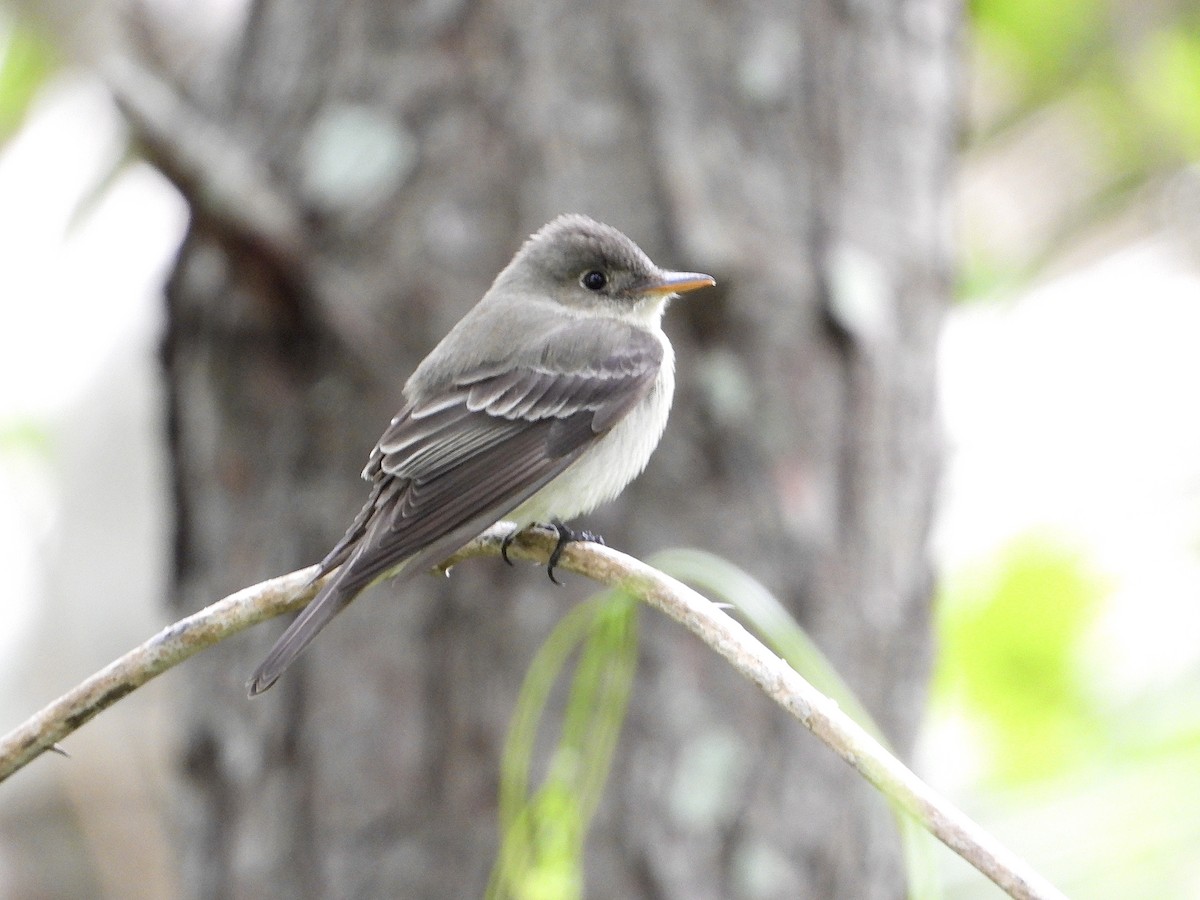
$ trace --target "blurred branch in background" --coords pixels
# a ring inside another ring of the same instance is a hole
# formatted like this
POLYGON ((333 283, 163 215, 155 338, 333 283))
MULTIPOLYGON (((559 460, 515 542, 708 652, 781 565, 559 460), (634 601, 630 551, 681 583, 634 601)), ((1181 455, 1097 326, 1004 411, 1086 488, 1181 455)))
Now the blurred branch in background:
POLYGON ((1094 255, 1164 223, 1196 233, 1200 227, 1200 173, 1193 164, 1200 158, 1200 13, 1194 3, 1173 0, 1149 5, 1133 0, 1073 0, 1050 4, 1026 0, 973 0, 971 123, 963 169, 963 272, 960 292, 967 298, 983 296, 1059 267, 1066 258, 1094 255))

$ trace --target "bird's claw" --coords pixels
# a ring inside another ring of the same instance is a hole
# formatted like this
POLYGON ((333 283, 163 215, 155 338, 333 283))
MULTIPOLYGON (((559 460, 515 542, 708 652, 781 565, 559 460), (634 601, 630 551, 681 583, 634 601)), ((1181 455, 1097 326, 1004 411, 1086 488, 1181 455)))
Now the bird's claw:
POLYGON ((510 566, 514 565, 508 554, 508 549, 522 529, 519 527, 514 527, 512 531, 502 539, 500 547, 500 554, 504 562, 510 566))
MULTIPOLYGON (((591 542, 605 546, 605 541, 601 535, 588 531, 574 531, 560 521, 554 520, 544 527, 554 531, 557 535, 557 541, 548 559, 547 574, 555 584, 562 584, 554 574, 566 545, 575 542, 591 542)), ((508 549, 523 530, 519 527, 514 529, 502 539, 500 546, 500 557, 510 566, 515 565, 508 554, 508 549)))
POLYGON ((556 584, 563 584, 556 577, 554 573, 563 551, 568 544, 575 542, 590 542, 605 545, 604 539, 600 535, 587 531, 575 532, 560 521, 551 521, 550 527, 559 535, 556 544, 549 557, 547 571, 550 580, 556 584))

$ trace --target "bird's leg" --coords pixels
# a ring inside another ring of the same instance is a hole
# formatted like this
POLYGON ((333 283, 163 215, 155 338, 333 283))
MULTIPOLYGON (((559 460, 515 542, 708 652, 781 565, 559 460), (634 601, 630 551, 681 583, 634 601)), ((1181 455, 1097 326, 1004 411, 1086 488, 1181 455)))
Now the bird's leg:
MULTIPOLYGON (((574 531, 558 519, 554 519, 549 524, 530 526, 553 530, 557 535, 557 541, 548 561, 547 572, 551 580, 557 584, 562 584, 553 573, 567 544, 583 541, 605 545, 604 537, 589 531, 574 531)), ((525 529, 515 526, 512 531, 502 539, 500 546, 500 554, 505 563, 511 566, 514 564, 508 554, 508 549, 515 540, 525 529)))
POLYGON ((547 569, 550 580, 557 584, 561 584, 555 576, 554 571, 557 566, 563 551, 567 544, 574 542, 585 541, 604 545, 604 539, 597 534, 586 531, 575 532, 559 520, 555 519, 551 522, 549 527, 556 531, 558 537, 557 542, 549 557, 547 569))
POLYGON ((556 584, 562 584, 555 576, 554 570, 557 566, 563 550, 567 544, 576 539, 574 533, 561 521, 555 520, 550 523, 550 527, 556 531, 558 536, 556 544, 549 557, 547 571, 550 580, 556 584))
POLYGON ((500 554, 504 562, 510 566, 514 565, 508 554, 508 550, 511 545, 519 533, 523 530, 519 525, 515 525, 509 534, 504 537, 500 546, 500 554))

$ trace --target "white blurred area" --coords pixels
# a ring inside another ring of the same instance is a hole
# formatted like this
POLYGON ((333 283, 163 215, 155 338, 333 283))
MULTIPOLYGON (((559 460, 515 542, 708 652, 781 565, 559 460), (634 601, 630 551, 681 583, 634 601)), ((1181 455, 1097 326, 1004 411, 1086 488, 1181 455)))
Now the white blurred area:
POLYGON ((953 312, 943 336, 941 398, 949 445, 947 480, 935 548, 943 568, 956 569, 992 555, 1000 545, 1033 531, 1060 537, 1102 568, 1115 590, 1096 645, 1097 676, 1117 676, 1107 687, 1143 691, 1149 680, 1173 678, 1200 663, 1200 467, 1200 418, 1196 396, 1200 382, 1200 266, 1194 250, 1181 235, 1152 234, 1010 301, 976 305, 953 312))
POLYGON ((1196 397, 1200 381, 1200 259, 1184 237, 1164 231, 1143 237, 1009 301, 976 304, 953 312, 942 339, 940 392, 948 442, 946 483, 934 547, 943 570, 954 571, 987 559, 1016 538, 1034 531, 1074 548, 1113 590, 1089 659, 1098 691, 1137 694, 1200 665, 1200 422, 1196 397))
MULTIPOLYGON (((186 206, 149 166, 135 162, 102 187, 125 148, 120 118, 98 83, 68 75, 43 92, 25 128, 0 154, 0 431, 44 433, 47 442, 0 442, 0 564, 7 585, 0 603, 0 731, 6 731, 64 690, 159 629, 169 619, 163 595, 170 529, 157 349, 162 285, 186 223, 186 206)), ((941 359, 941 391, 948 443, 944 500, 935 538, 939 560, 947 570, 985 559, 1015 536, 1046 528, 1075 546, 1110 577, 1115 588, 1090 660, 1100 690, 1139 690, 1200 664, 1200 423, 1194 398, 1200 381, 1200 285, 1196 249, 1166 231, 1152 231, 1009 300, 954 309, 945 331, 941 359)), ((71 759, 45 755, 6 784, 0 810, 0 897, 174 897, 169 818, 164 800, 169 722, 160 707, 162 685, 151 682, 66 741, 71 759)), ((955 764, 933 757, 939 786, 955 794, 955 764)))
MULTIPOLYGON (((1184 229, 1164 225, 1012 298, 954 309, 942 338, 939 385, 947 438, 945 484, 933 545, 943 575, 985 572, 1005 549, 1028 537, 1067 550, 1098 580, 1105 595, 1101 613, 1085 638, 1078 663, 1093 706, 1125 724, 1123 739, 1131 746, 1183 731, 1195 715, 1195 686, 1200 667, 1200 416, 1196 416, 1200 369, 1200 255, 1184 229)), ((1200 831, 1194 800, 1200 777, 1184 753, 1131 758, 1116 766, 1097 760, 1064 777, 1011 792, 980 790, 979 777, 992 763, 987 738, 963 719, 933 711, 921 736, 916 767, 937 789, 967 807, 993 835, 1058 885, 1095 898, 1200 896, 1200 868, 1193 850, 1200 831)), ((996 895, 964 862, 944 853, 947 896, 965 899, 996 895)), ((1027 623, 1032 641, 1040 624, 1034 617, 1027 623)))
MULTIPOLYGON (((6 586, 0 605, 0 731, 6 732, 62 692, 158 630, 168 619, 164 599, 169 531, 160 385, 156 350, 162 314, 162 285, 186 223, 186 208, 172 188, 150 167, 139 162, 117 168, 126 150, 122 121, 99 82, 65 74, 45 88, 24 127, 0 152, 0 432, 0 559, 6 586)), ((71 758, 47 754, 6 783, 0 810, 0 895, 4 897, 167 897, 176 894, 163 797, 167 756, 161 686, 153 683, 113 707, 63 744, 71 758)))

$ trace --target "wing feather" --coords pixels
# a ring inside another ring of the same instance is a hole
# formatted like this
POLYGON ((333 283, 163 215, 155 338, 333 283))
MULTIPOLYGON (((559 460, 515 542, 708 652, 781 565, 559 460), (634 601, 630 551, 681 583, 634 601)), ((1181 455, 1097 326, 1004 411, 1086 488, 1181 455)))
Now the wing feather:
POLYGON ((252 692, 265 691, 329 620, 364 588, 402 566, 410 573, 436 563, 523 503, 574 462, 649 393, 658 376, 664 353, 659 339, 643 330, 625 326, 597 330, 592 322, 572 322, 547 334, 544 346, 528 348, 506 364, 484 363, 434 388, 424 387, 392 420, 372 452, 363 474, 372 484, 369 499, 344 536, 321 563, 321 574, 342 567, 282 636, 252 680, 252 692))

